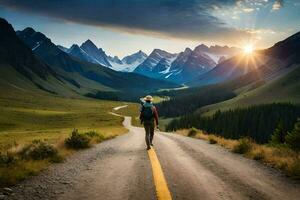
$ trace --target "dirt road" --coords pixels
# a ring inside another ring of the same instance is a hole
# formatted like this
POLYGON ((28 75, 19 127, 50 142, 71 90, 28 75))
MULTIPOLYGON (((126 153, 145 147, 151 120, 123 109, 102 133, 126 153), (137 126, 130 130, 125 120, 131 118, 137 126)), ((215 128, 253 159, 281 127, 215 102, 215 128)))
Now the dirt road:
MULTIPOLYGON (((121 199, 140 200, 156 199, 155 189, 150 161, 145 146, 143 129, 130 126, 130 118, 126 117, 124 124, 130 131, 130 133, 102 143, 91 149, 83 151, 72 156, 63 163, 54 165, 39 175, 28 180, 13 188, 14 194, 8 199, 57 199, 61 200, 102 199, 117 200, 121 199)), ((259 163, 231 153, 216 145, 211 145, 204 141, 166 133, 156 133, 154 143, 156 152, 170 192, 173 199, 258 199, 295 200, 300 198, 300 184, 293 183, 278 172, 259 163)))

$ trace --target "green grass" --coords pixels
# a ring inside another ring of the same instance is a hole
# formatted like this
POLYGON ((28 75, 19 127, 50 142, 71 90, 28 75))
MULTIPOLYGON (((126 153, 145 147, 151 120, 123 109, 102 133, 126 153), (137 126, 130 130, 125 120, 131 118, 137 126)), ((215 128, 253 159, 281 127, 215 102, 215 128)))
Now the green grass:
POLYGON ((134 103, 126 103, 127 107, 120 109, 116 111, 113 111, 116 113, 124 116, 128 116, 132 117, 132 125, 134 126, 141 127, 142 125, 141 126, 139 118, 140 108, 140 104, 134 103))
MULTIPOLYGON (((74 150, 67 149, 63 146, 65 138, 69 137, 74 127, 83 133, 93 131, 101 133, 101 138, 106 139, 112 138, 118 135, 128 132, 122 125, 123 118, 109 114, 114 108, 123 104, 118 102, 88 99, 89 98, 64 98, 42 92, 43 91, 19 89, 11 85, 0 84, 0 110, 1 114, 0 119, 0 152, 4 155, 8 152, 15 153, 19 151, 34 140, 39 140, 55 146, 63 157, 70 155, 74 150)), ((29 176, 37 173, 49 165, 52 161, 46 160, 39 161, 27 160, 25 161, 19 161, 8 166, 0 166, 0 178, 3 184, 10 185, 29 176)))
POLYGON ((253 87, 248 86, 248 90, 244 88, 244 90, 240 91, 239 95, 232 99, 218 103, 206 106, 198 110, 206 115, 212 115, 215 111, 219 110, 223 111, 240 107, 246 107, 251 105, 267 103, 282 102, 289 102, 299 104, 300 102, 300 66, 296 66, 294 69, 281 77, 261 85, 260 87, 258 86, 251 89, 253 87))
POLYGON ((69 99, 35 92, 12 90, 6 90, 4 93, 1 87, 0 102, 0 110, 1 114, 0 119, 0 149, 1 151, 5 150, 11 146, 17 144, 21 144, 29 142, 33 139, 44 139, 54 143, 58 140, 67 136, 74 127, 81 131, 98 130, 101 132, 109 134, 113 134, 117 132, 124 132, 124 128, 121 126, 122 118, 108 114, 112 109, 112 108, 120 105, 120 102, 104 101, 88 99, 69 99))

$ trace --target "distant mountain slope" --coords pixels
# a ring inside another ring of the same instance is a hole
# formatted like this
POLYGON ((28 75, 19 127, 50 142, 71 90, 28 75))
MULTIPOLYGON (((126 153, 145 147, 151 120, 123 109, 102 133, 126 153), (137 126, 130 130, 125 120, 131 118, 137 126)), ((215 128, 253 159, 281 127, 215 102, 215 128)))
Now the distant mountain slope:
POLYGON ((293 103, 300 104, 300 64, 295 66, 291 67, 291 69, 282 76, 278 78, 266 83, 262 82, 258 82, 255 84, 250 85, 250 87, 244 88, 245 91, 240 93, 238 96, 227 101, 222 102, 203 107, 200 111, 207 114, 211 114, 218 110, 226 110, 235 108, 240 107, 244 107, 252 105, 269 103, 278 102, 289 102, 293 103))
POLYGON ((154 49, 144 62, 139 65, 134 71, 136 73, 144 75, 150 77, 155 78, 159 78, 160 76, 159 71, 157 68, 160 66, 157 66, 162 59, 164 59, 170 61, 174 60, 175 59, 177 55, 176 54, 172 54, 163 50, 158 49, 154 49))
POLYGON ((171 65, 169 72, 166 78, 168 80, 173 81, 171 82, 183 83, 192 79, 212 69, 216 64, 213 59, 212 59, 205 53, 204 53, 202 49, 198 46, 192 51, 191 49, 187 48, 184 52, 180 53, 171 65))
POLYGON ((63 51, 67 53, 69 52, 69 49, 66 47, 59 45, 57 45, 58 48, 63 51))
POLYGON ((284 40, 277 43, 272 47, 263 51, 264 54, 283 60, 285 60, 289 63, 287 64, 292 64, 296 62, 299 63, 300 63, 300 32, 297 33, 291 36, 284 40))
POLYGON ((184 68, 185 64, 188 60, 193 51, 189 48, 186 48, 185 51, 184 51, 180 53, 179 54, 172 64, 171 69, 172 70, 179 70, 183 68, 184 68))
POLYGON ((94 58, 90 56, 83 50, 77 45, 75 44, 73 44, 70 49, 67 50, 68 54, 74 57, 79 59, 79 60, 93 63, 97 63, 97 62, 94 58))
MULTIPOLYGON (((30 28, 27 28, 22 31, 18 31, 18 35, 33 51, 36 55, 39 58, 50 66, 51 70, 58 74, 60 78, 73 87, 69 88, 77 93, 84 95, 88 93, 91 94, 101 91, 107 91, 123 93, 127 93, 131 92, 137 95, 138 94, 150 92, 162 88, 175 87, 176 85, 161 81, 154 81, 151 79, 140 75, 117 72, 103 66, 81 61, 78 59, 72 57, 58 48, 51 40, 41 33, 37 32, 30 28)), ((126 97, 129 98, 130 94, 126 97)))
POLYGON ((108 67, 116 71, 129 72, 131 72, 140 64, 147 58, 147 56, 144 52, 140 51, 131 55, 127 56, 125 56, 122 60, 117 56, 109 56, 101 49, 103 48, 98 48, 92 41, 88 40, 87 41, 83 43, 80 47, 76 44, 73 44, 69 49, 60 45, 56 46, 61 50, 78 59, 82 61, 97 64, 108 67))
POLYGON ((225 59, 225 55, 229 57, 232 55, 233 50, 225 54, 226 50, 232 50, 228 47, 219 47, 219 51, 213 52, 214 48, 203 45, 199 45, 193 50, 187 48, 182 52, 178 54, 171 54, 162 50, 156 49, 151 53, 145 61, 136 68, 134 72, 148 76, 154 78, 161 79, 180 84, 190 81, 202 74, 210 70, 215 67, 217 63, 221 58, 225 59), (211 56, 217 59, 217 61, 211 58, 211 56))
MULTIPOLYGON (((57 94, 65 90, 65 83, 58 74, 47 65, 42 62, 32 53, 31 49, 26 46, 17 36, 11 25, 4 19, 0 18, 0 83, 2 87, 12 87, 19 90, 41 90, 55 94, 57 94)), ((74 92, 70 91, 65 91, 66 95, 74 95, 74 92)))
POLYGON ((98 48, 92 41, 88 39, 88 40, 83 43, 82 44, 80 47, 83 51, 87 53, 90 57, 94 58, 94 63, 102 65, 108 67, 112 67, 109 61, 108 62, 108 57, 104 51, 100 48, 98 50, 98 48))
POLYGON ((266 78, 271 76, 279 71, 283 68, 287 68, 292 64, 300 62, 300 44, 299 46, 300 38, 300 33, 296 33, 296 34, 290 37, 283 41, 277 43, 272 47, 268 49, 255 52, 254 56, 250 55, 242 55, 244 54, 237 55, 230 59, 224 61, 217 65, 215 68, 208 72, 199 76, 195 79, 185 84, 192 86, 198 86, 218 83, 224 81, 228 80, 232 80, 240 76, 245 75, 250 72, 254 70, 259 70, 263 73, 260 75, 266 78))
POLYGON ((127 56, 125 56, 122 60, 122 62, 125 67, 123 70, 124 71, 131 72, 135 70, 138 65, 139 65, 146 60, 147 56, 148 58, 147 54, 140 50, 140 51, 137 52, 131 55, 127 56))
POLYGON ((255 69, 257 66, 250 62, 249 61, 250 58, 243 57, 243 55, 239 55, 224 61, 219 64, 214 68, 206 73, 200 75, 194 79, 186 83, 187 85, 192 86, 199 86, 204 85, 215 84, 224 81, 233 79, 246 74, 251 71, 255 69))
POLYGON ((115 57, 109 56, 108 55, 108 59, 110 63, 114 63, 122 65, 123 64, 121 60, 120 60, 118 56, 113 56, 115 57))
POLYGON ((219 59, 223 57, 226 59, 230 58, 237 54, 241 53, 241 49, 235 47, 221 46, 217 45, 211 46, 209 47, 203 44, 200 45, 196 47, 198 51, 202 51, 201 52, 206 54, 207 55, 212 59, 213 59, 215 63, 218 63, 219 59))

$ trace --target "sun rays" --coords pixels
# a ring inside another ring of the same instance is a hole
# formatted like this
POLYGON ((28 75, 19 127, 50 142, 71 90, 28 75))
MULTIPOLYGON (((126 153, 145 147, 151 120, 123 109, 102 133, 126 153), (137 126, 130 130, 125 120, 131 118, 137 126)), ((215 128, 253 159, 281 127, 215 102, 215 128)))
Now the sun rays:
POLYGON ((243 49, 244 53, 249 55, 253 53, 254 52, 254 48, 252 44, 248 44, 246 45, 245 45, 243 49))

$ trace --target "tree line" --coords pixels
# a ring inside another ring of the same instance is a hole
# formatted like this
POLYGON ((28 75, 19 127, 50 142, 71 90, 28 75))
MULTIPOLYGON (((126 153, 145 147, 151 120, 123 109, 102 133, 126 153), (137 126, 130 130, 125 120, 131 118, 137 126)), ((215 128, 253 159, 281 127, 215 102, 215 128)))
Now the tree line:
POLYGON ((298 117, 300 117, 300 106, 289 103, 274 103, 270 104, 265 104, 252 106, 245 108, 230 109, 230 110, 221 112, 220 110, 211 116, 201 116, 201 114, 197 113, 185 115, 177 119, 172 120, 166 127, 166 131, 174 131, 179 129, 196 127, 195 128, 227 138, 234 139, 238 139, 242 137, 249 137, 260 143, 267 143, 271 138, 271 136, 279 123, 280 125, 285 132, 291 131, 298 117))
POLYGON ((201 90, 197 88, 195 90, 194 88, 185 90, 177 91, 173 91, 166 93, 160 93, 159 95, 165 96, 169 96, 171 98, 167 101, 164 101, 157 105, 157 107, 161 116, 170 117, 175 117, 192 113, 197 109, 202 107, 208 105, 216 103, 230 99, 236 96, 236 94, 230 90, 225 88, 217 87, 203 87, 201 90))

